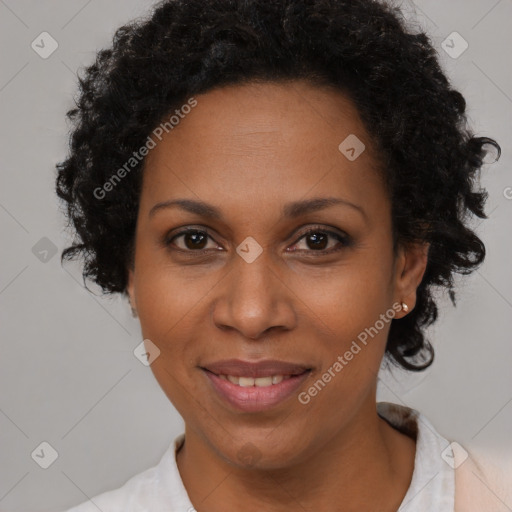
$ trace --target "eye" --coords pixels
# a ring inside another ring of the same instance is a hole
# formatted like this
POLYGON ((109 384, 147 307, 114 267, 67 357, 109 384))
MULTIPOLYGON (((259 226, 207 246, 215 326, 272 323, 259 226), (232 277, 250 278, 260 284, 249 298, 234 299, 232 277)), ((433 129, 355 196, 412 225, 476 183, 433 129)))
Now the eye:
POLYGON ((350 245, 350 239, 348 235, 335 232, 319 228, 312 228, 302 235, 298 241, 299 242, 303 240, 306 247, 305 249, 292 249, 292 252, 298 251, 302 252, 303 250, 320 254, 327 254, 339 251, 339 250, 350 245), (337 241, 339 243, 329 246, 329 239, 337 241))
POLYGON ((183 230, 165 241, 165 245, 176 245, 178 249, 187 252, 194 251, 199 252, 218 247, 215 243, 215 247, 207 247, 208 239, 212 239, 206 231, 195 228, 188 228, 183 230), (180 243, 175 242, 181 239, 180 243))
MULTIPOLYGON (((314 255, 322 255, 336 252, 350 245, 351 238, 348 235, 336 232, 319 227, 313 227, 304 233, 292 247, 291 252, 304 252, 317 253, 314 255), (302 240, 306 247, 301 249, 295 248, 302 240), (334 244, 331 242, 339 242, 334 244)), ((165 239, 164 244, 167 246, 173 246, 183 252, 190 252, 203 253, 213 249, 222 250, 215 242, 212 247, 208 247, 208 241, 213 239, 206 230, 197 228, 186 228, 178 233, 165 239)))

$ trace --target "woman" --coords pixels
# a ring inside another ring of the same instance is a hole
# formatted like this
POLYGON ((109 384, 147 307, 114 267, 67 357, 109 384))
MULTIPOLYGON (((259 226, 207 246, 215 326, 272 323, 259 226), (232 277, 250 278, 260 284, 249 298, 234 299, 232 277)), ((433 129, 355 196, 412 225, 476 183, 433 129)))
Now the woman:
POLYGON ((144 339, 143 354, 165 394, 183 417, 185 428, 156 466, 134 477, 121 488, 103 494, 74 508, 72 512, 128 510, 220 510, 429 511, 469 510, 457 500, 473 486, 465 449, 444 439, 420 412, 398 405, 376 402, 377 375, 383 360, 417 372, 431 365, 434 352, 423 331, 438 317, 432 287, 446 287, 454 303, 453 275, 472 272, 484 259, 485 246, 467 224, 470 214, 483 218, 486 192, 474 186, 488 146, 500 147, 491 139, 474 137, 466 125, 464 98, 449 85, 426 34, 409 32, 399 10, 370 0, 235 1, 173 0, 161 2, 147 20, 139 20, 117 30, 112 48, 102 50, 81 79, 81 96, 69 116, 74 122, 69 157, 58 165, 57 190, 78 237, 62 258, 85 257, 84 276, 98 283, 106 293, 125 293, 139 319, 144 339))

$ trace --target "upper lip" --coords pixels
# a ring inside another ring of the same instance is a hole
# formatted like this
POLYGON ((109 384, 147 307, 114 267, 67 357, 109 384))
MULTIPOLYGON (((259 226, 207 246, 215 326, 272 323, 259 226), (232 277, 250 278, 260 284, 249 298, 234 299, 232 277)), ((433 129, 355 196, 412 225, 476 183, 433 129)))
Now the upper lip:
POLYGON ((302 364, 294 363, 276 360, 264 360, 257 362, 253 362, 236 359, 230 359, 209 363, 201 367, 217 375, 229 375, 239 377, 250 377, 255 378, 279 375, 298 375, 312 369, 302 364))

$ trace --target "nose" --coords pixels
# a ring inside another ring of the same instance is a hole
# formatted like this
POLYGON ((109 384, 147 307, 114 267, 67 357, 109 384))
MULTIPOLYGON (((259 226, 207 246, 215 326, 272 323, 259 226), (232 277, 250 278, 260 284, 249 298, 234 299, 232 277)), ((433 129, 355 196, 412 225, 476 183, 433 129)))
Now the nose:
POLYGON ((293 305, 297 298, 279 274, 277 269, 273 268, 265 251, 254 261, 249 263, 237 255, 228 274, 217 287, 217 296, 214 301, 213 308, 213 320, 218 329, 238 331, 244 338, 252 340, 260 340, 272 330, 280 331, 291 330, 296 326, 297 320, 296 310, 293 305))

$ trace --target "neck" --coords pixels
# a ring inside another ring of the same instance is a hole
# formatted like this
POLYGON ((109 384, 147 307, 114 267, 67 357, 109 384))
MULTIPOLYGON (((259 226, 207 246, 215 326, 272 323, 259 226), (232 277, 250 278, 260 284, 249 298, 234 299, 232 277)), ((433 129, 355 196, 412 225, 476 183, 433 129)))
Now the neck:
POLYGON ((189 428, 185 429, 185 443, 177 456, 178 467, 184 484, 197 512, 213 512, 229 510, 264 510, 275 512, 290 510, 290 505, 297 509, 352 512, 364 509, 397 511, 409 486, 414 466, 415 442, 392 427, 377 415, 374 400, 361 408, 350 423, 338 432, 311 456, 292 466, 270 470, 248 469, 232 465, 214 453, 205 441, 189 428))

